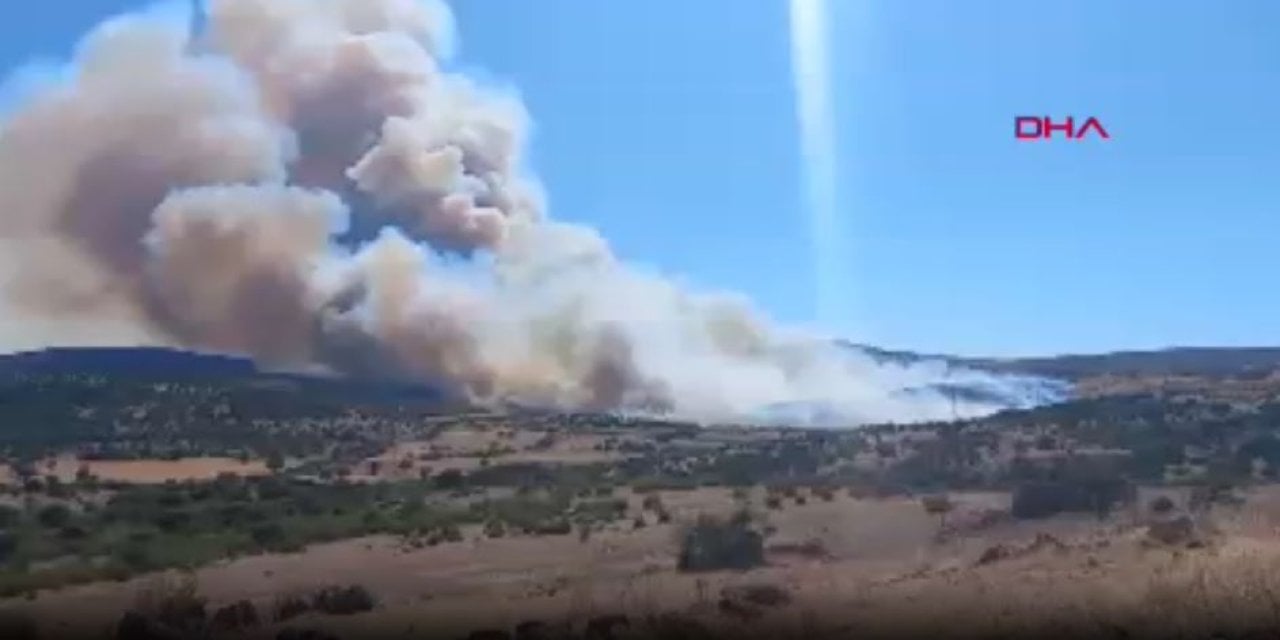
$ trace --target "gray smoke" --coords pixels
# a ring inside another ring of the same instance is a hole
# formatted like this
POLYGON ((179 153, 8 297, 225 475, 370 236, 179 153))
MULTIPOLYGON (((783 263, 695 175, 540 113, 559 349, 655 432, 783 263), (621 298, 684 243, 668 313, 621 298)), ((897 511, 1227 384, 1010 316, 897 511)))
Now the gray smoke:
MULTIPOLYGON (((442 2, 409 0, 209 0, 201 33, 190 33, 190 17, 167 10, 128 15, 106 22, 84 38, 63 76, 32 90, 0 124, 0 240, 5 260, 5 339, 9 348, 62 343, 153 343, 249 354, 274 366, 324 366, 341 372, 390 374, 452 385, 477 401, 514 400, 560 407, 669 413, 706 419, 751 417, 763 406, 817 401, 837 407, 850 421, 924 419, 951 415, 952 404, 937 394, 899 392, 938 381, 937 370, 885 365, 834 348, 827 340, 775 328, 739 297, 686 291, 669 280, 621 264, 594 230, 547 219, 541 188, 524 170, 523 152, 529 120, 518 99, 441 69, 452 45, 451 14, 442 2)), ((961 406, 967 414, 993 407, 961 406)))

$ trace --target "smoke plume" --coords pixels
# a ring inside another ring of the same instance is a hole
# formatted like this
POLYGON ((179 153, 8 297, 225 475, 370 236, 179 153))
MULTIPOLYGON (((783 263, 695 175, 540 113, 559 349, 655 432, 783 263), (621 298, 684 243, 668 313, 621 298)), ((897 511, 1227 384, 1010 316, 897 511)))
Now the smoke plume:
POLYGON ((127 15, 101 24, 81 42, 63 74, 29 90, 0 123, 0 236, 8 345, 132 341, 247 354, 274 366, 323 366, 338 372, 401 376, 450 386, 480 402, 510 400, 557 407, 666 413, 709 419, 751 417, 764 407, 810 401, 837 407, 848 421, 908 420, 951 415, 952 404, 936 394, 900 394, 939 378, 933 369, 881 366, 820 339, 779 330, 738 297, 686 291, 669 280, 622 265, 595 231, 547 218, 542 193, 522 159, 529 119, 517 98, 441 69, 452 48, 451 13, 440 2, 411 0, 209 0, 198 32, 171 9, 127 15))

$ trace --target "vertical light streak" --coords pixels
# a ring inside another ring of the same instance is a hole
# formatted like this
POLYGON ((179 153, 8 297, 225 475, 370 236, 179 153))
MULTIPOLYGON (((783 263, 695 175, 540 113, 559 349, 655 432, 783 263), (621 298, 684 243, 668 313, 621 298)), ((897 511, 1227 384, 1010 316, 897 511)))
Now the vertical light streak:
POLYGON ((804 204, 808 219, 814 273, 815 313, 818 324, 831 331, 846 327, 852 319, 845 316, 842 301, 851 296, 841 272, 849 266, 846 254, 837 201, 836 170, 837 154, 828 27, 829 12, 826 0, 790 0, 790 17, 792 52, 792 68, 800 142, 804 204))

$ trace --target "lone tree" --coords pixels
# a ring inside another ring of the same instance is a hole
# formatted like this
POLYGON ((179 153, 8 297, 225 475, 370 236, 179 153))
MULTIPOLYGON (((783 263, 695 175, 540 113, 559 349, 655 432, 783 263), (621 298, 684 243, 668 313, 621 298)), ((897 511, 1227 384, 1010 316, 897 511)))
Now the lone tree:
POLYGON ((266 465, 269 470, 274 473, 278 473, 285 465, 284 455, 278 450, 272 450, 268 455, 266 461, 266 465))
POLYGON ((1161 495, 1151 500, 1149 504, 1149 510, 1155 514, 1167 514, 1175 510, 1176 506, 1174 502, 1167 496, 1161 495))
POLYGON ((921 501, 924 509, 928 514, 939 516, 939 529, 944 527, 947 514, 954 509, 954 504, 948 495, 943 494, 931 495, 923 497, 921 501))

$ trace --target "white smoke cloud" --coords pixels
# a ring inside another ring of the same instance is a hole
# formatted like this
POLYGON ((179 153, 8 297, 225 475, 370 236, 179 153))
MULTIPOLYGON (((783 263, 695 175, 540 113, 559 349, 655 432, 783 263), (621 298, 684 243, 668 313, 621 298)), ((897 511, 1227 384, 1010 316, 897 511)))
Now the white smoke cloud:
POLYGON ((739 296, 688 291, 668 279, 621 264, 595 230, 549 219, 540 185, 525 172, 523 153, 529 119, 517 99, 440 68, 453 42, 451 14, 442 2, 405 0, 210 0, 202 33, 189 34, 190 15, 139 13, 109 21, 87 36, 63 75, 32 90, 0 124, 0 241, 6 246, 4 291, 7 320, 0 334, 10 345, 128 340, 249 354, 272 366, 325 367, 355 374, 397 375, 451 386, 478 401, 513 400, 569 408, 670 413, 701 419, 767 419, 761 408, 810 403, 833 407, 845 422, 949 418, 953 404, 935 392, 902 394, 904 388, 927 386, 941 377, 927 368, 882 366, 821 339, 777 328, 739 296))

